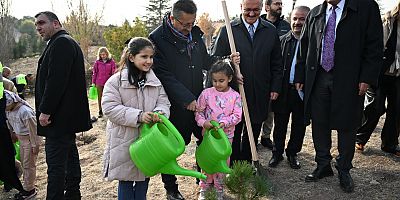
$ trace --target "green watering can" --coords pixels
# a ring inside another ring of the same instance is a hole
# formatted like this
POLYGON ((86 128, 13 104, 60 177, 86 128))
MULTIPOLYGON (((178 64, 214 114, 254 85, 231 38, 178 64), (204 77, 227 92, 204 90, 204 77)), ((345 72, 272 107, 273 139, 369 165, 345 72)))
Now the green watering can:
POLYGON ((135 164, 139 170, 149 177, 153 176, 159 173, 178 175, 190 176, 202 179, 206 179, 205 175, 199 172, 185 169, 180 167, 177 163, 176 158, 180 156, 185 150, 185 143, 181 135, 170 121, 163 115, 156 113, 163 122, 156 123, 151 126, 148 124, 143 124, 140 130, 140 138, 131 144, 129 150, 131 159, 135 164))
POLYGON ((16 152, 15 159, 18 159, 16 160, 20 161, 20 143, 18 140, 15 144, 14 142, 14 147, 16 152))
POLYGON ((222 128, 216 128, 220 125, 216 122, 211 120, 211 124, 216 127, 205 131, 202 142, 196 151, 196 160, 201 169, 203 170, 208 174, 223 173, 228 174, 233 171, 228 167, 227 162, 228 157, 231 155, 232 151, 231 145, 225 133, 222 128))

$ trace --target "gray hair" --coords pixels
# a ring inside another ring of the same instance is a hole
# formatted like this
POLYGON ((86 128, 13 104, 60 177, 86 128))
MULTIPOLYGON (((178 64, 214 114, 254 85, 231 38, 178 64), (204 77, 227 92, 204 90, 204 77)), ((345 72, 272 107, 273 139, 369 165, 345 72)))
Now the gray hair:
POLYGON ((197 10, 197 7, 195 3, 191 0, 179 0, 173 4, 172 9, 172 16, 173 16, 178 19, 181 17, 182 12, 189 14, 196 14, 197 10))

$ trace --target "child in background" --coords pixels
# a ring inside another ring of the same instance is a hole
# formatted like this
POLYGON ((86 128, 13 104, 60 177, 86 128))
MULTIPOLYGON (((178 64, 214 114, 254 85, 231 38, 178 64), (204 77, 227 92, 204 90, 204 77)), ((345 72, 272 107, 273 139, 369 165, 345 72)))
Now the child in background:
POLYGON ((36 176, 36 163, 40 145, 42 140, 37 134, 37 127, 36 118, 34 110, 26 101, 22 99, 16 94, 5 90, 7 123, 8 123, 10 131, 15 133, 17 137, 20 142, 20 157, 23 169, 23 188, 28 192, 24 192, 17 194, 17 199, 28 199, 34 197, 37 193, 37 189, 35 188, 36 176))
POLYGON ((97 54, 98 58, 95 63, 93 67, 92 83, 96 86, 98 93, 99 118, 101 118, 103 115, 101 104, 101 102, 103 91, 104 86, 106 82, 114 73, 116 69, 116 65, 114 61, 111 57, 111 55, 106 47, 100 47, 97 54))
MULTIPOLYGON (((214 64, 212 66, 209 73, 213 87, 205 89, 200 95, 197 104, 197 106, 200 111, 196 112, 195 117, 198 125, 206 129, 214 128, 209 121, 213 120, 219 123, 221 128, 223 128, 230 142, 232 143, 235 127, 241 120, 242 112, 242 106, 240 94, 230 87, 236 82, 235 72, 228 59, 222 61, 218 61, 214 64)), ((200 181, 200 193, 199 200, 205 200, 205 193, 212 183, 216 190, 218 199, 223 199, 223 182, 224 174, 220 173, 214 174, 206 174, 208 179, 200 181)), ((227 162, 229 166, 229 157, 227 162)))
POLYGON ((129 147, 134 141, 138 139, 140 133, 139 126, 143 123, 148 123, 157 122, 161 119, 153 112, 163 113, 169 117, 169 111, 170 103, 161 83, 151 68, 153 63, 154 47, 150 40, 140 37, 132 38, 123 54, 120 65, 122 68, 107 81, 104 88, 102 104, 104 113, 108 119, 106 130, 107 143, 105 148, 104 159, 104 177, 108 180, 118 180, 118 200, 142 200, 146 199, 149 180, 134 164, 130 158, 129 147))

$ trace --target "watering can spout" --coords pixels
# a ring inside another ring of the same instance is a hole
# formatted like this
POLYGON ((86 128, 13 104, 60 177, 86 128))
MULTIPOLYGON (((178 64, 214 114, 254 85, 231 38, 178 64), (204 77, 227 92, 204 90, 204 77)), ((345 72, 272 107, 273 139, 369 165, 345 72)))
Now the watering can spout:
POLYGON ((164 166, 160 171, 160 173, 178 175, 189 176, 205 180, 207 178, 206 175, 203 174, 199 172, 182 168, 177 164, 176 160, 173 160, 164 166))

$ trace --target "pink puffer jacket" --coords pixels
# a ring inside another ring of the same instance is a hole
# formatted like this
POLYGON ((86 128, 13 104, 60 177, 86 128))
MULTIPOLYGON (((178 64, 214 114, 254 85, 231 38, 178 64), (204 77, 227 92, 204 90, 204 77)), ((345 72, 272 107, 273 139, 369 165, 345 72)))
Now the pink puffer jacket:
POLYGON ((98 86, 104 86, 106 82, 114 73, 116 69, 116 65, 113 59, 111 59, 104 62, 101 60, 96 60, 96 61, 93 67, 92 83, 98 86))

